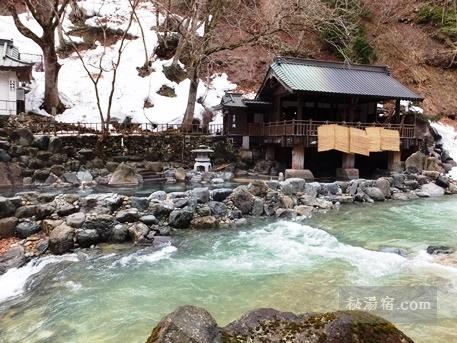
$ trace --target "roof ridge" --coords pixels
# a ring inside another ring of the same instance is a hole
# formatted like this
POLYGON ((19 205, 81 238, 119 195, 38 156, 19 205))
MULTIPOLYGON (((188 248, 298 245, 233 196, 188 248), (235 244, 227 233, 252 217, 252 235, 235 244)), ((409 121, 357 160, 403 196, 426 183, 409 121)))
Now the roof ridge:
POLYGON ((368 65, 343 62, 333 61, 314 59, 304 58, 290 57, 286 57, 278 56, 273 61, 272 65, 276 64, 281 65, 281 63, 310 66, 331 68, 335 69, 356 70, 389 74, 390 76, 390 70, 388 66, 384 65, 368 65))

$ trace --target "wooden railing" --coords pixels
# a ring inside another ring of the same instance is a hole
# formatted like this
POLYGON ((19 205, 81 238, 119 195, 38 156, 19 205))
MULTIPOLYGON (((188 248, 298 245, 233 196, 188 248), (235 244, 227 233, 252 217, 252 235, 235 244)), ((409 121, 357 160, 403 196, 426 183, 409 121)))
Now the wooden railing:
MULTIPOLYGON (((179 124, 163 124, 141 123, 132 123, 128 124, 118 123, 112 123, 108 125, 109 135, 143 135, 168 134, 210 135, 214 136, 223 134, 223 124, 213 124, 206 126, 198 124, 193 124, 184 128, 179 124)), ((72 123, 50 122, 29 123, 28 126, 34 134, 45 134, 58 136, 63 135, 100 134, 103 132, 103 125, 100 123, 72 123)))
POLYGON ((304 136, 307 137, 317 137, 318 133, 318 127, 322 125, 335 124, 362 129, 370 127, 383 127, 387 129, 398 130, 401 138, 415 138, 415 126, 411 124, 394 124, 372 123, 350 122, 336 122, 322 121, 300 120, 290 120, 288 121, 283 121, 264 123, 250 123, 248 127, 249 136, 266 137, 304 136))
POLYGON ((0 115, 13 115, 17 114, 17 102, 15 101, 5 100, 1 100, 0 98, 0 115))

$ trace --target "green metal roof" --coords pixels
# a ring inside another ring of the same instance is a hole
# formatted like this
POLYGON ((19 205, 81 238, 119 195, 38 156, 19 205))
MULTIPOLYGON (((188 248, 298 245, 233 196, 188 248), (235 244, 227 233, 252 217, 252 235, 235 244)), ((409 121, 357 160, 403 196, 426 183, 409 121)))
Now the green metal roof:
POLYGON ((307 92, 365 96, 377 97, 387 99, 416 100, 422 101, 423 98, 410 90, 390 75, 389 67, 383 66, 359 65, 315 60, 291 58, 284 58, 278 57, 271 66, 268 74, 278 79, 285 87, 291 91, 300 91, 307 92))

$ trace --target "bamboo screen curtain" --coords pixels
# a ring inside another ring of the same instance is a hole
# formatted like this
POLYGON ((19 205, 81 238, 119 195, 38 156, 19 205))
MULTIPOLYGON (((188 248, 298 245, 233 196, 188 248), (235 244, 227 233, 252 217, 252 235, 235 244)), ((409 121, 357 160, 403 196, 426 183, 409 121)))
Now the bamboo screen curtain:
POLYGON ((342 151, 340 152, 369 156, 371 152, 392 151, 400 151, 400 135, 398 130, 390 130, 378 127, 368 128, 364 129, 351 128, 339 125, 331 124, 333 125, 325 125, 318 127, 318 151, 321 152, 332 150, 342 151))

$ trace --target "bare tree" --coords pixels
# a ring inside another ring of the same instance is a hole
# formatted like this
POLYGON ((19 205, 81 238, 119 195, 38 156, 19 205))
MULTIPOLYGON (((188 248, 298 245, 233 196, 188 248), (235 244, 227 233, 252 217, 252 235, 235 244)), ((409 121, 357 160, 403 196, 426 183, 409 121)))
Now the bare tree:
MULTIPOLYGON (((185 52, 187 77, 191 80, 187 105, 182 124, 184 129, 191 129, 194 114, 199 82, 203 64, 209 62, 214 55, 222 51, 233 50, 243 46, 258 43, 263 39, 281 31, 284 20, 296 10, 297 6, 281 6, 280 2, 275 8, 275 12, 264 12, 257 1, 235 0, 186 0, 180 2, 181 6, 185 6, 185 10, 181 11, 186 15, 180 17, 169 13, 166 14, 177 22, 176 29, 181 36, 173 60, 173 65, 177 65, 181 57, 185 52), (236 36, 231 34, 236 31, 236 36)), ((166 11, 170 10, 157 1, 150 0, 157 6, 166 11)))
POLYGON ((61 21, 59 24, 66 37, 80 61, 86 73, 93 85, 95 93, 96 101, 102 127, 103 137, 109 136, 111 120, 111 114, 118 73, 119 66, 121 62, 123 53, 127 46, 127 42, 129 38, 129 32, 136 16, 136 8, 141 0, 129 0, 131 5, 131 10, 127 20, 127 25, 122 34, 118 42, 118 46, 114 59, 107 59, 107 26, 101 21, 97 22, 103 33, 103 39, 102 43, 103 50, 101 54, 95 62, 89 62, 85 60, 83 55, 78 49, 77 45, 72 39, 68 32, 66 32, 62 26, 61 21), (100 90, 100 81, 105 75, 110 73, 112 74, 110 85, 110 89, 106 105, 106 109, 103 108, 100 90))
POLYGON ((70 12, 69 19, 70 19, 72 23, 77 24, 82 23, 86 17, 86 14, 82 8, 77 4, 77 0, 70 0, 71 14, 70 12))
POLYGON ((41 36, 35 33, 24 24, 19 17, 17 10, 17 0, 6 0, 7 7, 14 20, 16 26, 20 33, 29 38, 39 45, 43 53, 45 73, 45 91, 43 107, 48 113, 61 113, 66 109, 59 98, 58 87, 58 77, 61 66, 58 62, 58 58, 55 43, 55 31, 60 22, 60 18, 64 12, 69 0, 21 0, 31 14, 34 19, 40 26, 43 32, 41 36))
POLYGON ((152 72, 151 63, 148 52, 145 34, 143 26, 137 13, 136 8, 138 5, 138 1, 134 0, 128 0, 132 12, 135 20, 137 23, 139 27, 141 35, 145 57, 145 61, 142 66, 137 68, 138 72, 139 72, 139 76, 143 77, 148 76, 152 72))

